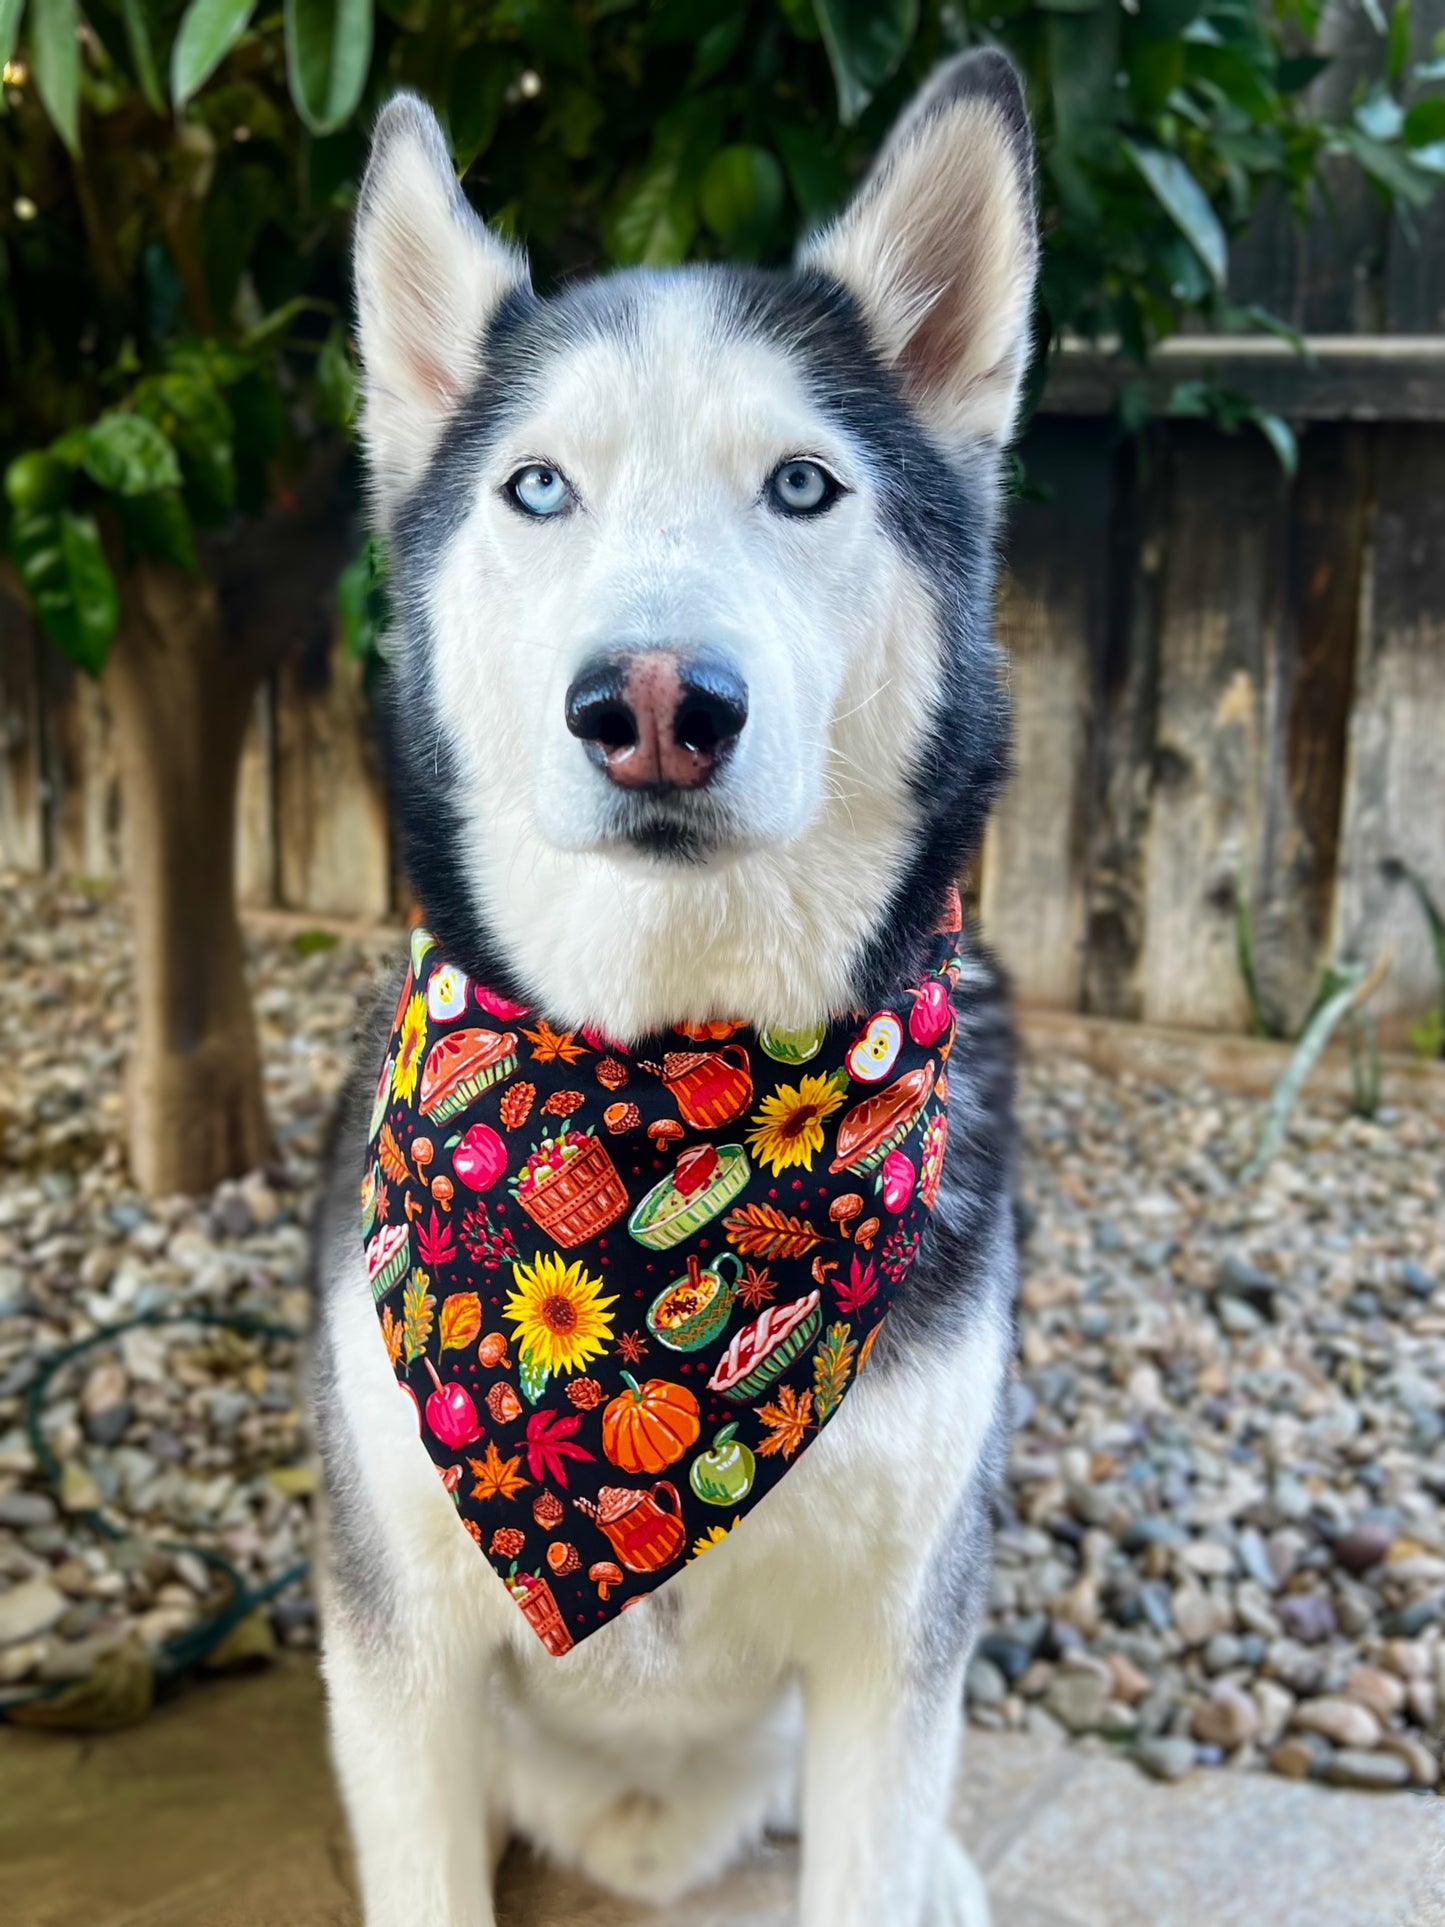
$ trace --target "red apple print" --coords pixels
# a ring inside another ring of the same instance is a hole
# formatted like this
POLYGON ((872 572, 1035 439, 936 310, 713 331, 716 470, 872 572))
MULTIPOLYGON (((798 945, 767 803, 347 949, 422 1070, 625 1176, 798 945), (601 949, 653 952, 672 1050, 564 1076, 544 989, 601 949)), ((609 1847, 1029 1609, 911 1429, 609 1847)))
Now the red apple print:
POLYGON ((911 1039, 920 1046, 931 1047, 944 1035, 952 1018, 947 986, 941 978, 930 978, 914 994, 915 1001, 909 1017, 908 1029, 911 1039))
POLYGON ((425 1414, 427 1423, 437 1438, 450 1449, 458 1450, 476 1440, 481 1430, 472 1397, 458 1381, 444 1386, 430 1360, 423 1360, 436 1389, 427 1400, 425 1414))
POLYGON ((693 1147, 678 1159, 673 1182, 679 1195, 690 1198, 702 1189, 712 1180, 719 1162, 717 1150, 708 1144, 693 1147))
POLYGON ((509 1000, 481 985, 474 986, 474 999, 482 1009, 499 1020, 508 1021, 518 1018, 528 1013, 530 1006, 509 1000))
POLYGON ((898 1213, 904 1208, 913 1192, 916 1176, 914 1165, 901 1151, 893 1150, 886 1156, 882 1168, 882 1195, 885 1208, 891 1213, 898 1213))
POLYGON ((496 1185, 505 1172, 507 1163, 506 1145, 497 1132, 483 1122, 472 1126, 456 1149, 453 1158, 453 1169, 457 1178, 475 1191, 486 1191, 496 1185))

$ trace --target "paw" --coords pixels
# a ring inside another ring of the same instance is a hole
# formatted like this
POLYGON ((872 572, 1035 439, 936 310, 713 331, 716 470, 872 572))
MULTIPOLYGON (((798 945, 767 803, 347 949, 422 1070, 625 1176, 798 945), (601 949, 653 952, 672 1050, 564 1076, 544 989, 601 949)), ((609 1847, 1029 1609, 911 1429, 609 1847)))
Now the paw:
POLYGON ((925 1927, 991 1927, 992 1914, 984 1881, 973 1861, 952 1834, 945 1834, 940 1842, 936 1857, 933 1887, 925 1917, 925 1927))

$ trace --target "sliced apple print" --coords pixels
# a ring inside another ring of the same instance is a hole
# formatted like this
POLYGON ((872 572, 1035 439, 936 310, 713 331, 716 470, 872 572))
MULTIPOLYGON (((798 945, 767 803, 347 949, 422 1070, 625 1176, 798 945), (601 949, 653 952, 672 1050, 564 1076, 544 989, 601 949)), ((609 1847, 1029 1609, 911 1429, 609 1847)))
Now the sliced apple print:
POLYGON ((856 1081, 869 1084, 880 1082, 890 1074, 897 1060, 903 1041, 903 1029, 899 1019, 893 1012, 885 1010, 874 1014, 848 1052, 845 1063, 849 1076, 856 1081))

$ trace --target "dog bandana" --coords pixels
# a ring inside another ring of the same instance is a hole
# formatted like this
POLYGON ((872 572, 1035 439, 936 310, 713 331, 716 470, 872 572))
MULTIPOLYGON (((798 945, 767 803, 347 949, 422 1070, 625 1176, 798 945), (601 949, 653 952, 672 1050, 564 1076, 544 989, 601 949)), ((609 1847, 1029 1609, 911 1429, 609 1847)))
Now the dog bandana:
POLYGON ((624 1047, 591 1030, 565 1030, 470 979, 418 927, 375 1097, 361 1207, 366 1266, 384 1343, 421 1437, 462 1520, 549 1652, 559 1655, 724 1538, 798 1460, 856 1382, 917 1250, 939 1187, 947 1131, 945 1066, 953 1040, 957 894, 924 976, 878 1010, 787 1033, 714 1021, 624 1047))

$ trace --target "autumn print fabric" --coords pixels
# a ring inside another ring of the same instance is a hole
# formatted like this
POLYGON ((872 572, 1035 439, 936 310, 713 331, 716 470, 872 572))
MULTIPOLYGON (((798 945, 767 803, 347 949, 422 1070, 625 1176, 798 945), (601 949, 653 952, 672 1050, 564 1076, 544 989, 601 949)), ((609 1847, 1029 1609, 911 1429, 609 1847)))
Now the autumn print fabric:
POLYGON ((943 1170, 957 921, 956 900, 927 975, 882 1007, 803 1032, 766 1032, 714 1021, 624 1047, 592 1031, 567 1031, 470 979, 418 928, 375 1095, 361 1205, 366 1267, 384 1345, 423 1442, 468 1531, 549 1651, 559 1655, 721 1541, 797 1461, 855 1384, 917 1249, 943 1170))

